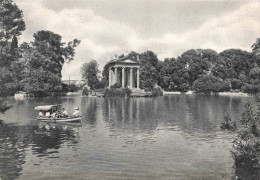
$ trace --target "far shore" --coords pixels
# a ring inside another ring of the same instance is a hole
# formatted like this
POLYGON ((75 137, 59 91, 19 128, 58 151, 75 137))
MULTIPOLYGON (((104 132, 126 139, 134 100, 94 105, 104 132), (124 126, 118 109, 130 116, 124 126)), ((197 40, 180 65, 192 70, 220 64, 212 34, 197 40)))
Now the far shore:
MULTIPOLYGON (((249 94, 241 92, 220 92, 215 94, 218 94, 216 95, 225 96, 245 96, 245 97, 249 96, 249 94)), ((186 93, 178 91, 165 91, 164 90, 163 95, 169 95, 184 94, 196 94, 196 92, 192 91, 187 91, 186 93)))

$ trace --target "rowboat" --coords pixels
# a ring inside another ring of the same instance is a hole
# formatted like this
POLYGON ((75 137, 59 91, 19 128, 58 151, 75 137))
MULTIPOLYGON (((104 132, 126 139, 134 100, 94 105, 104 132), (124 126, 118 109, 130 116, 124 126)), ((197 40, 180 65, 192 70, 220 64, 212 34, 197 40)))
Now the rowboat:
POLYGON ((59 118, 58 117, 56 118, 40 117, 37 117, 37 120, 44 121, 60 122, 68 122, 77 121, 81 121, 81 116, 74 117, 70 116, 69 117, 59 118))
POLYGON ((49 112, 49 114, 53 114, 54 112, 58 114, 57 112, 61 112, 62 106, 61 104, 56 104, 58 105, 51 105, 39 106, 35 107, 35 110, 43 112, 44 115, 40 116, 37 117, 37 120, 42 121, 59 122, 76 122, 81 121, 81 116, 69 116, 65 117, 59 116, 60 115, 54 117, 50 115, 49 116, 45 116, 46 113, 49 112))

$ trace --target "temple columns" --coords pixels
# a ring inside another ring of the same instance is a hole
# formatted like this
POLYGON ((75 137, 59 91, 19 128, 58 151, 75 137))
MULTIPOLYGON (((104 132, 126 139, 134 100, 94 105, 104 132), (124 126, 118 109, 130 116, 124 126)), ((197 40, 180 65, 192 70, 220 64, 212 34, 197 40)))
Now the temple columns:
MULTIPOLYGON (((128 71, 127 72, 125 67, 122 67, 122 80, 121 87, 124 88, 127 86, 131 89, 137 88, 138 90, 140 87, 140 69, 135 67, 130 67, 130 70, 128 71), (136 73, 133 73, 135 72, 134 69, 136 69, 136 73), (136 74, 136 77, 134 77, 135 75, 136 74), (134 82, 137 81, 136 83, 134 82)), ((115 84, 119 81, 120 83, 120 80, 118 74, 118 67, 111 67, 109 70, 109 88, 115 84)))
POLYGON ((118 83, 117 82, 118 76, 117 78, 118 74, 117 71, 117 67, 115 67, 114 70, 114 84, 118 83))
POLYGON ((126 68, 122 67, 122 88, 125 88, 125 69, 126 68))
POLYGON ((133 87, 133 68, 130 68, 130 89, 134 88, 133 87))
POLYGON ((140 71, 139 73, 139 68, 137 68, 137 89, 139 89, 140 83, 139 75, 140 71))
POLYGON ((109 71, 109 89, 112 85, 112 75, 113 71, 112 73, 112 68, 110 68, 109 71))

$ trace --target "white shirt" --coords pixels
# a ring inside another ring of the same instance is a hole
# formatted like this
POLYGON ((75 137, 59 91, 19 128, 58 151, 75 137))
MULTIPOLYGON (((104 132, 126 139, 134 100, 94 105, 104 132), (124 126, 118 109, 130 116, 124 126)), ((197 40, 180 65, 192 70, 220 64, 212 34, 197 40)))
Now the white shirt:
POLYGON ((43 116, 43 112, 39 112, 39 115, 40 117, 43 116))
POLYGON ((65 109, 62 113, 62 114, 67 116, 68 114, 66 110, 65 109))
POLYGON ((75 110, 73 113, 73 116, 79 116, 80 115, 79 112, 80 114, 79 110, 75 110))
POLYGON ((50 116, 50 112, 46 112, 45 116, 50 116))

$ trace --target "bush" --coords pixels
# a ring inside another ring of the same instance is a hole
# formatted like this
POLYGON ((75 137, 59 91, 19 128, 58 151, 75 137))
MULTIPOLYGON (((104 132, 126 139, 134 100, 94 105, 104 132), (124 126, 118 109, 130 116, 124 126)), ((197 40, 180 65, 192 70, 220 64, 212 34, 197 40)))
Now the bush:
POLYGON ((221 130, 226 130, 235 131, 237 128, 236 123, 233 121, 232 120, 230 116, 230 113, 226 113, 224 116, 224 119, 221 125, 221 130))
POLYGON ((242 83, 243 82, 239 79, 237 79, 233 78, 232 80, 231 78, 231 83, 232 89, 241 89, 242 83))
POLYGON ((109 88, 115 89, 118 88, 121 88, 121 84, 119 83, 117 83, 113 85, 109 88))
POLYGON ((249 93, 256 93, 260 92, 260 84, 251 84, 245 83, 242 87, 242 89, 241 87, 242 92, 249 93))
POLYGON ((189 89, 189 84, 187 83, 183 83, 179 86, 178 90, 181 92, 187 92, 189 89))
POLYGON ((88 96, 90 92, 90 89, 86 87, 84 87, 82 93, 82 95, 88 96))
POLYGON ((5 100, 1 99, 0 100, 0 113, 3 113, 8 110, 11 106, 7 104, 5 100))
POLYGON ((243 180, 244 179, 251 180, 260 179, 260 126, 260 97, 258 97, 258 109, 256 113, 253 111, 253 107, 251 103, 250 102, 246 104, 246 109, 244 113, 242 115, 241 123, 243 127, 238 133, 237 136, 233 142, 233 145, 234 151, 231 152, 234 160, 234 171, 235 175, 234 179, 239 179, 243 180))
POLYGON ((119 88, 115 89, 106 89, 104 96, 105 97, 131 97, 132 92, 131 90, 127 88, 123 89, 122 88, 119 88))
POLYGON ((211 75, 204 75, 197 79, 193 84, 193 90, 199 93, 211 94, 209 93, 213 92, 215 93, 219 92, 228 91, 230 90, 230 85, 229 81, 224 81, 221 79, 211 75))
POLYGON ((163 96, 163 91, 161 87, 156 87, 158 88, 153 88, 152 91, 152 96, 154 97, 163 96))

